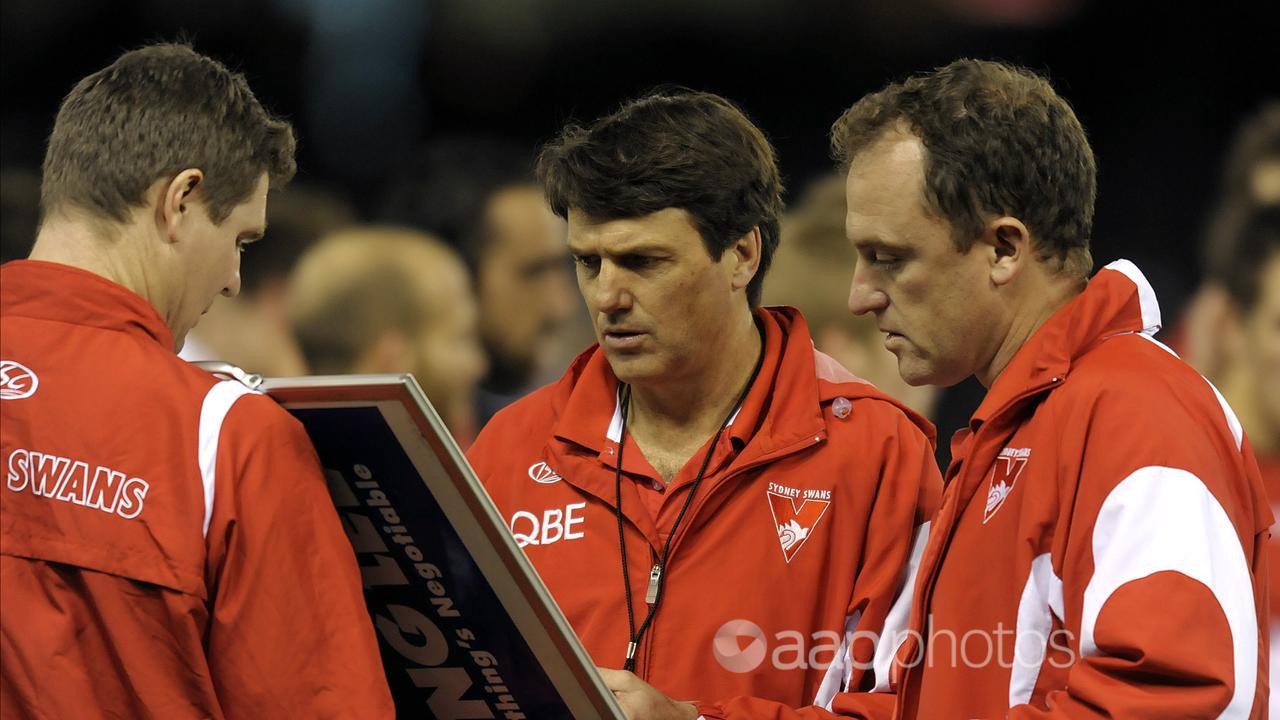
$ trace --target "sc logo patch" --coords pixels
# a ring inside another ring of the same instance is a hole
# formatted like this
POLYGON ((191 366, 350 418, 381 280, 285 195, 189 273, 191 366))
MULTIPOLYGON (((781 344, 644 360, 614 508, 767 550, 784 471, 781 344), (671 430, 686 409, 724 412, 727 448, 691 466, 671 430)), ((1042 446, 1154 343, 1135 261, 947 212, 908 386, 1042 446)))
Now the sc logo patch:
POLYGON ((0 400, 11 400, 27 398, 34 394, 39 384, 38 376, 30 369, 14 361, 4 360, 0 362, 0 400))
POLYGON ((545 462, 536 462, 529 467, 527 473, 530 478, 535 482, 541 484, 552 484, 562 480, 561 476, 557 473, 545 462))

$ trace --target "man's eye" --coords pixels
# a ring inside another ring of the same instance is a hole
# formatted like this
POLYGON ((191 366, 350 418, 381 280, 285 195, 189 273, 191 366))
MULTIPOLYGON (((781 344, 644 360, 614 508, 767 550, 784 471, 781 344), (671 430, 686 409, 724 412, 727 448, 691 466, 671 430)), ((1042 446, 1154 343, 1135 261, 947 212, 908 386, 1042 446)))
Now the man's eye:
POLYGON ((637 270, 647 268, 654 264, 655 258, 645 255, 625 255, 621 260, 621 264, 625 267, 637 270))
POLYGON ((892 267, 902 262, 901 258, 897 256, 881 252, 873 251, 868 254, 867 259, 871 264, 882 267, 892 267))
POLYGON ((574 260, 576 264, 588 270, 597 270, 600 262, 598 256, 580 255, 574 255, 574 260))

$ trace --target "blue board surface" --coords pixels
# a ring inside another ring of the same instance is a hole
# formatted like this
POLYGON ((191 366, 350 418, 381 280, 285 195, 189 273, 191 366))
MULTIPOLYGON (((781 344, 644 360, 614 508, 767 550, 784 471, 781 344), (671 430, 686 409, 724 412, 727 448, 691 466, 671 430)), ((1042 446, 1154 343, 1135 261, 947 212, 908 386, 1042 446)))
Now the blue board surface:
POLYGON ((381 413, 372 406, 289 410, 303 423, 325 468, 334 502, 360 565, 366 601, 377 632, 384 665, 400 718, 432 718, 462 720, 491 718, 551 720, 573 716, 534 654, 381 413))

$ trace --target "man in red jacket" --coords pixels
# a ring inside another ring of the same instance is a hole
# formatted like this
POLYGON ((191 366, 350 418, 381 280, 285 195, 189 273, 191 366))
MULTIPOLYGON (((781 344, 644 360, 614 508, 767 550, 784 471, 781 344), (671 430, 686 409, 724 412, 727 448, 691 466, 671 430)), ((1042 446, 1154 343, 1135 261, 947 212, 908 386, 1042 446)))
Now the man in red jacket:
POLYGON ((847 234, 860 255, 848 302, 856 313, 874 313, 906 380, 947 386, 975 374, 990 390, 966 429, 956 434, 945 494, 921 562, 908 638, 898 652, 895 679, 901 718, 1257 718, 1266 716, 1266 541, 1271 515, 1250 444, 1230 407, 1209 383, 1152 337, 1162 323, 1154 291, 1133 263, 1119 259, 1088 279, 1095 182, 1093 153, 1073 112, 1042 77, 998 63, 964 60, 863 97, 833 127, 833 148, 847 167, 847 234))
POLYGON ((764 136, 732 103, 711 94, 679 92, 642 97, 586 128, 571 126, 542 152, 538 169, 553 209, 568 221, 568 243, 599 343, 576 358, 563 378, 497 413, 468 453, 471 462, 538 571, 631 718, 774 718, 887 717, 893 705, 887 689, 891 644, 876 641, 905 620, 914 563, 940 492, 929 423, 814 350, 805 322, 793 308, 757 308, 765 272, 777 243, 781 187, 773 151, 764 136))
POLYGON ((218 294, 234 295, 239 287, 239 256, 245 245, 263 236, 268 188, 288 182, 294 170, 292 129, 263 110, 242 77, 184 45, 156 45, 129 52, 74 86, 57 115, 44 163, 40 231, 30 258, 0 267, 0 455, 5 479, 0 498, 0 716, 18 718, 122 717, 155 718, 391 717, 393 712, 354 558, 329 499, 316 455, 300 425, 269 399, 234 381, 221 381, 175 357, 184 337, 218 294))

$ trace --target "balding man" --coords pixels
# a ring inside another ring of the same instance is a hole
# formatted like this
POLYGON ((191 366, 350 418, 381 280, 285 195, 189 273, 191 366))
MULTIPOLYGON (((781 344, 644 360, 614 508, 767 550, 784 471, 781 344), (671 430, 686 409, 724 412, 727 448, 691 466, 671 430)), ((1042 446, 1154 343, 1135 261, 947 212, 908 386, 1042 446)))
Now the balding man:
POLYGON ((477 313, 466 269, 459 256, 434 237, 414 230, 389 227, 355 227, 329 234, 302 258, 291 279, 289 303, 291 323, 311 372, 320 374, 412 372, 455 437, 465 444, 474 435, 473 390, 486 370, 486 361, 477 336, 477 313))

